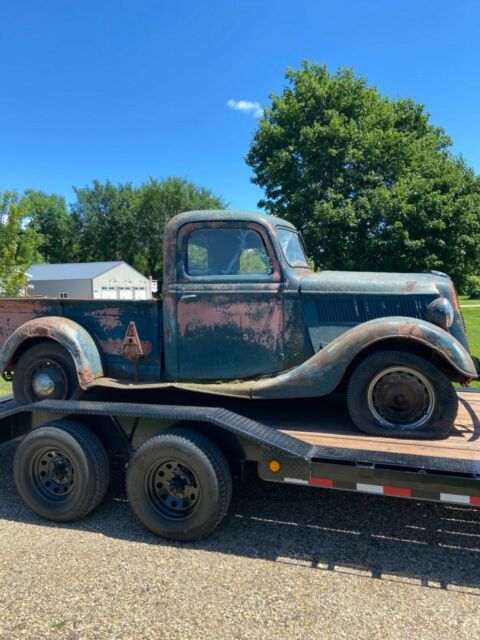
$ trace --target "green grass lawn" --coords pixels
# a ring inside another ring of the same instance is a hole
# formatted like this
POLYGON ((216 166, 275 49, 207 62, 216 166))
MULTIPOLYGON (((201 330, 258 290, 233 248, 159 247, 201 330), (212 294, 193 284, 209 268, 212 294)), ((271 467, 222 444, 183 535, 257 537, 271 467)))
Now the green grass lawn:
POLYGON ((8 395, 12 393, 12 386, 10 382, 6 382, 1 376, 0 378, 0 396, 8 395))
POLYGON ((471 306, 480 306, 480 299, 471 299, 466 296, 459 296, 459 301, 462 306, 466 305, 471 306))
MULTIPOLYGON (((467 336, 471 352, 474 356, 480 357, 480 304, 478 308, 474 307, 469 307, 465 308, 462 300, 462 310, 464 317, 467 330, 467 336)), ((474 387, 480 388, 480 382, 475 382, 471 385, 474 387)), ((466 302, 466 304, 470 304, 470 302, 466 302)))

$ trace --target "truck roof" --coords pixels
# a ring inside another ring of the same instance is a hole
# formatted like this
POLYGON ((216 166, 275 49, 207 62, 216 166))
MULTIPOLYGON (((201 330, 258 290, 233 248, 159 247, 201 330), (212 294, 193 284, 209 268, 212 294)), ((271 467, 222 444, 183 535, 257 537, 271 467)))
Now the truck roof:
POLYGON ((262 223, 268 226, 284 226, 295 229, 294 225, 285 220, 263 212, 254 212, 235 210, 226 210, 195 210, 182 213, 175 216, 168 222, 167 226, 178 227, 190 222, 204 221, 227 220, 232 219, 240 221, 250 221, 262 223))

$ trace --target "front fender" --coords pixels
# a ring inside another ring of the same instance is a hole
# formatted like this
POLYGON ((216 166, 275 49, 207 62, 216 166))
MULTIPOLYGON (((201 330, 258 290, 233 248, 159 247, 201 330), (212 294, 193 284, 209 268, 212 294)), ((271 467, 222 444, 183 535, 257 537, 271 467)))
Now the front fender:
POLYGON ((0 354, 0 372, 13 370, 15 357, 18 350, 27 340, 43 338, 47 340, 52 340, 63 346, 70 354, 75 365, 80 386, 83 390, 95 379, 104 375, 99 351, 91 335, 79 324, 69 319, 55 316, 47 316, 30 320, 17 328, 6 340, 0 354))
POLYGON ((251 383, 250 394, 252 398, 278 398, 319 396, 328 394, 337 387, 354 358, 364 349, 383 340, 398 339, 427 346, 442 357, 466 379, 478 378, 478 374, 471 356, 467 351, 454 337, 444 330, 426 321, 403 317, 390 317, 371 320, 348 330, 299 366, 275 377, 251 383))

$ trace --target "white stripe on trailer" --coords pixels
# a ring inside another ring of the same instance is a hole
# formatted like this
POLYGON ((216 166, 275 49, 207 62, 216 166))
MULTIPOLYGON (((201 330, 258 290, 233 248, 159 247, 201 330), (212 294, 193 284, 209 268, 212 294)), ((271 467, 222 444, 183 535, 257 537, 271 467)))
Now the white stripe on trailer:
POLYGON ((440 500, 446 502, 462 504, 470 504, 470 496, 464 495, 453 494, 445 493, 440 493, 440 500))
POLYGON ((284 479, 285 482, 295 484, 304 485, 308 485, 308 481, 306 480, 299 479, 286 477, 284 479))
POLYGON ((358 491, 366 492, 370 493, 383 494, 384 490, 382 485, 376 485, 360 483, 356 483, 357 492, 358 491))

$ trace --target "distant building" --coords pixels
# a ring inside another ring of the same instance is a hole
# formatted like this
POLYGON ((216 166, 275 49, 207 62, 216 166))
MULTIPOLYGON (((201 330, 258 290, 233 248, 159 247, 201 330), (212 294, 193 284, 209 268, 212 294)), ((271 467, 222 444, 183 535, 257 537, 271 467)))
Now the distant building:
POLYGON ((58 264, 41 264, 30 266, 29 271, 28 291, 30 296, 37 296, 63 298, 85 298, 143 300, 152 298, 152 281, 148 278, 123 261, 101 262, 58 264))

